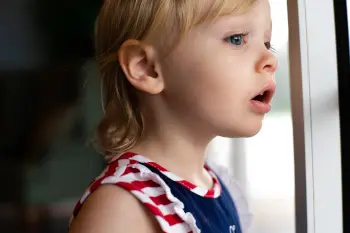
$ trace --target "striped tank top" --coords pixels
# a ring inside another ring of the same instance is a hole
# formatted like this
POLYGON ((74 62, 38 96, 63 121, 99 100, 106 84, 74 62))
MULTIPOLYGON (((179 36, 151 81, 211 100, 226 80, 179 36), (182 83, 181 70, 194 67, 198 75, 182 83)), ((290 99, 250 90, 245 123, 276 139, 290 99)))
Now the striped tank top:
POLYGON ((224 174, 222 169, 215 173, 209 166, 204 166, 211 176, 214 184, 212 189, 206 189, 195 185, 166 170, 165 168, 141 155, 133 153, 125 153, 125 154, 109 162, 104 171, 90 185, 76 205, 74 209, 71 221, 77 216, 81 207, 90 194, 104 184, 111 184, 119 186, 130 192, 132 194, 149 209, 159 224, 162 231, 168 233, 245 233, 245 230, 251 221, 251 215, 247 208, 247 204, 241 191, 233 179, 223 179, 219 178, 220 172, 224 174))

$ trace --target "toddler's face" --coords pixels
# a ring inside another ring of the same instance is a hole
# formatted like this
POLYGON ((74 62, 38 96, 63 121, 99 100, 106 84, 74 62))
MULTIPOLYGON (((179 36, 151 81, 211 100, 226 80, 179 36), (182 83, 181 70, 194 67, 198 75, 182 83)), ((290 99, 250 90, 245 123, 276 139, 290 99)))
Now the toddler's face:
POLYGON ((277 60, 270 50, 271 28, 270 6, 268 0, 258 0, 247 13, 239 15, 221 17, 212 24, 204 24, 195 28, 186 35, 168 57, 163 60, 161 64, 162 75, 165 82, 165 87, 164 91, 171 106, 179 116, 209 127, 208 129, 216 135, 228 137, 247 137, 255 135, 261 128, 263 116, 269 111, 269 106, 275 88, 274 75, 277 68, 277 60), (252 100, 258 95, 264 91, 263 97, 252 100))

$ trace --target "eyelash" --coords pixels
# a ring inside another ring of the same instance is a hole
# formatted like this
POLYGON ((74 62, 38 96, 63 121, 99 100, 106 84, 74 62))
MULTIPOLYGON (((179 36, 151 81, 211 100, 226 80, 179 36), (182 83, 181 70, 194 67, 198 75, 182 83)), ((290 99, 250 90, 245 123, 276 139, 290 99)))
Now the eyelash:
POLYGON ((272 44, 270 43, 272 42, 266 42, 264 43, 266 48, 270 51, 275 54, 276 52, 276 51, 272 44))
MULTIPOLYGON (((239 34, 235 34, 230 36, 225 39, 225 41, 232 44, 237 47, 242 46, 247 43, 245 40, 245 39, 248 35, 250 33, 241 33, 239 34), (234 45, 230 39, 234 37, 242 37, 242 41, 243 40, 241 45, 234 45)), ((271 44, 271 42, 266 42, 264 43, 266 48, 267 49, 272 52, 275 53, 275 50, 271 44)))

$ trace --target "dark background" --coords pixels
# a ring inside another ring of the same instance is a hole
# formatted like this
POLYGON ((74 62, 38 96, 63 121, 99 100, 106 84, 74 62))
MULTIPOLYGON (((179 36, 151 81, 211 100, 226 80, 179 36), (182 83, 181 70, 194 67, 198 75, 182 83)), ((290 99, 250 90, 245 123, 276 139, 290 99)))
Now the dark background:
POLYGON ((98 77, 95 65, 91 59, 93 55, 93 25, 102 1, 96 0, 59 0, 11 0, 0 3, 0 134, 0 232, 8 233, 31 232, 39 233, 60 232, 67 232, 68 220, 75 203, 93 177, 97 175, 103 166, 102 156, 96 153, 90 142, 93 137, 93 130, 100 116, 98 77))

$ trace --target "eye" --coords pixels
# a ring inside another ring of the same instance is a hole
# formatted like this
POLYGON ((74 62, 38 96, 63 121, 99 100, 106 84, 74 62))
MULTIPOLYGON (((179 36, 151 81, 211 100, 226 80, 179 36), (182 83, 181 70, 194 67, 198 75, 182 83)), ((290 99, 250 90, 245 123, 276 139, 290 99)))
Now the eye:
POLYGON ((227 42, 232 44, 236 46, 240 46, 245 44, 246 43, 245 36, 246 38, 247 34, 243 34, 243 33, 241 34, 237 34, 230 36, 227 38, 226 39, 227 42))

